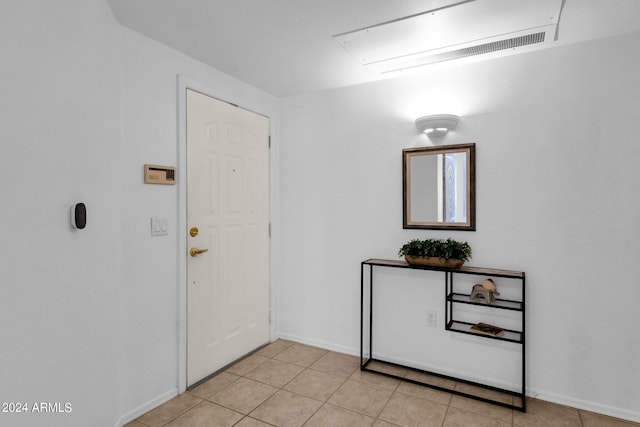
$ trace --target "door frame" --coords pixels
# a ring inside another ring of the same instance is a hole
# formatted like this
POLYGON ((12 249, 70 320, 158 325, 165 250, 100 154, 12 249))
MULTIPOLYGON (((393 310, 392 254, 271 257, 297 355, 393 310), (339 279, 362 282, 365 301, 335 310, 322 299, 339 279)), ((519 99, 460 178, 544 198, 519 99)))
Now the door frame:
POLYGON ((275 339, 276 323, 275 309, 276 291, 273 285, 276 281, 275 259, 277 239, 274 230, 278 230, 277 211, 274 207, 277 203, 278 195, 276 191, 278 179, 278 166, 276 162, 274 136, 277 132, 275 116, 275 111, 257 102, 245 99, 239 99, 226 88, 217 91, 177 74, 177 180, 177 255, 177 336, 178 340, 177 347, 178 351, 177 358, 178 364, 177 381, 178 395, 186 391, 187 383, 187 220, 187 172, 186 168, 187 160, 186 137, 186 90, 189 89, 264 116, 268 118, 271 143, 271 148, 269 152, 269 211, 271 227, 271 236, 269 244, 269 254, 270 334, 270 340, 275 339))

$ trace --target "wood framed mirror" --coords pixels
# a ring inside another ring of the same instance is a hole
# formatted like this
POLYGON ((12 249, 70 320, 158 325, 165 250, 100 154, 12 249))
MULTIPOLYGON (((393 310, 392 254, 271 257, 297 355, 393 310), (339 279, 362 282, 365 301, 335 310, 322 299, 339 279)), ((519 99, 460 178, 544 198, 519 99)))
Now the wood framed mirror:
POLYGON ((475 143, 431 147, 409 148, 403 150, 403 229, 441 229, 475 231, 475 143))

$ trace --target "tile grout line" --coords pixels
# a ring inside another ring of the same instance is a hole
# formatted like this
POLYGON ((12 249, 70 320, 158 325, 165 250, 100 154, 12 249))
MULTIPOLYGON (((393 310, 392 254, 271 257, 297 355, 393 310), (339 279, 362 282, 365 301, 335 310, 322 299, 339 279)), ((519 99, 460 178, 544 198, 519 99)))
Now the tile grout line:
MULTIPOLYGON (((247 418, 260 421, 268 425, 272 424, 250 415, 250 414, 270 399, 276 394, 282 391, 298 396, 313 400, 320 404, 306 420, 300 425, 307 425, 312 418, 325 406, 331 406, 355 414, 367 416, 373 419, 373 423, 379 422, 383 422, 396 425, 380 418, 381 415, 389 405, 393 398, 405 393, 405 391, 399 391, 400 386, 404 380, 401 380, 392 387, 387 388, 376 384, 363 381, 361 377, 353 378, 360 368, 359 366, 349 374, 344 374, 343 366, 339 365, 335 362, 329 358, 315 368, 313 366, 321 360, 325 356, 333 354, 341 355, 342 353, 337 352, 303 344, 298 344, 303 348, 311 348, 322 351, 320 355, 316 357, 306 366, 289 361, 277 359, 281 354, 291 349, 299 343, 286 341, 287 345, 275 347, 279 350, 275 353, 267 354, 258 352, 254 353, 264 359, 260 363, 248 370, 242 369, 243 373, 239 374, 227 371, 223 371, 235 377, 232 381, 210 395, 206 397, 202 397, 187 390, 187 394, 195 398, 196 402, 187 408, 177 413, 171 411, 167 414, 172 417, 161 424, 149 424, 142 421, 138 418, 134 421, 141 426, 150 427, 153 425, 163 426, 167 426, 205 402, 225 408, 241 416, 240 420, 233 425, 240 423, 247 418), (391 391, 378 412, 373 416, 366 413, 344 407, 339 404, 329 403, 329 401, 350 380, 357 383, 389 390, 391 391), (210 400, 216 395, 234 384, 243 379, 272 387, 276 390, 267 398, 246 414, 222 404, 210 400), (329 394, 327 398, 322 400, 316 397, 307 396, 292 390, 286 390, 285 388, 302 375, 311 372, 315 372, 333 376, 341 379, 335 390, 329 394), (276 361, 303 369, 284 384, 277 386, 247 377, 253 371, 269 361, 269 360, 276 361), (332 369, 335 363, 337 371, 325 371, 320 368, 332 369), (335 372, 341 372, 337 375, 335 372)), ((577 411, 579 425, 583 427, 587 425, 589 421, 589 412, 576 408, 566 407, 577 411)), ((440 425, 441 427, 445 425, 447 418, 457 406, 452 407, 453 400, 453 396, 449 397, 444 414, 444 418, 440 425)), ((517 426, 516 410, 511 410, 510 415, 510 423, 505 419, 501 420, 506 424, 510 424, 513 427, 517 426)), ((309 360, 311 354, 302 352, 301 356, 298 360, 293 354, 285 356, 293 360, 301 361, 309 360)), ((402 377, 407 377, 407 372, 402 377)), ((427 398, 420 399, 431 400, 427 398)), ((633 423, 628 425, 637 425, 633 423)), ((223 380, 220 384, 224 384, 223 380)), ((487 416, 491 416, 487 414, 483 414, 487 416)))
MULTIPOLYGON (((276 354, 267 358, 280 362, 303 368, 303 369, 291 379, 280 387, 276 387, 277 391, 246 415, 245 418, 250 416, 250 413, 254 411, 261 406, 278 392, 283 391, 314 400, 315 400, 321 403, 317 410, 306 419, 303 425, 307 423, 320 409, 326 402, 296 393, 293 391, 286 390, 285 387, 305 372, 311 369, 311 365, 312 365, 325 355, 330 352, 326 349, 323 354, 316 359, 307 366, 302 366, 298 364, 276 359, 277 356, 295 345, 294 343, 276 354)), ((261 419, 250 417, 253 419, 255 419, 270 425, 273 425, 261 419)), ((272 384, 262 383, 273 387, 274 387, 272 384)), ((253 369, 248 372, 245 375, 254 370, 253 369)), ((253 380, 261 383, 259 380, 253 380)), ((244 375, 241 377, 246 378, 244 375)), ((252 380, 251 378, 247 378, 252 380)))
MULTIPOLYGON (((323 401, 319 408, 303 423, 303 426, 307 424, 313 417, 324 405, 328 404, 328 402, 333 396, 346 382, 349 378, 348 376, 336 389, 331 395, 329 395, 325 401, 323 401)), ((315 370, 310 367, 306 369, 309 370, 314 370, 314 371, 319 372, 326 373, 324 372, 315 370)), ((329 353, 324 353, 327 354, 329 353)))
MULTIPOLYGON (((200 400, 198 402, 179 413, 174 417, 165 423, 163 423, 161 427, 165 427, 166 426, 177 419, 178 418, 191 410, 206 400, 195 395, 189 394, 200 400)), ((176 396, 177 397, 181 395, 176 396)))
MULTIPOLYGON (((401 380, 392 388, 389 396, 380 410, 374 416, 337 405, 330 404, 329 401, 346 382, 350 380, 363 384, 379 387, 379 386, 355 379, 352 379, 353 374, 359 370, 359 367, 355 369, 349 375, 343 376, 313 368, 312 366, 323 357, 330 353, 330 351, 326 351, 307 366, 303 366, 295 363, 282 360, 275 358, 280 354, 296 344, 294 344, 271 356, 260 355, 268 360, 266 360, 242 375, 231 373, 239 378, 227 385, 217 392, 207 398, 202 398, 195 396, 205 401, 219 405, 244 416, 239 422, 248 417, 265 423, 267 422, 250 416, 251 413, 261 406, 272 397, 280 391, 285 391, 303 397, 315 400, 321 403, 318 409, 307 419, 303 425, 307 423, 324 405, 330 405, 353 413, 371 417, 375 422, 379 421, 388 422, 379 418, 388 405, 392 397, 398 393, 398 389, 403 380, 401 380), (222 404, 209 400, 209 398, 222 391, 242 378, 253 381, 273 387, 277 389, 273 394, 262 402, 255 408, 251 410, 248 414, 244 414, 222 404), (324 401, 292 391, 284 388, 306 371, 312 371, 330 375, 341 378, 343 380, 333 393, 324 401), (246 376, 264 364, 269 360, 273 360, 302 368, 304 369, 282 386, 277 386, 255 379, 246 376)), ((202 402, 200 402, 190 408, 176 417, 177 418, 202 402)), ((449 406, 447 404, 447 412, 449 406)))
MULTIPOLYGON (((286 391, 296 395, 318 401, 322 404, 308 417, 302 425, 306 425, 313 417, 317 413, 326 405, 329 405, 356 414, 367 416, 367 415, 351 409, 329 403, 329 401, 347 381, 352 380, 352 376, 359 368, 354 369, 351 373, 344 376, 314 368, 312 366, 325 356, 331 353, 331 351, 327 350, 302 371, 279 389, 280 390, 286 391), (319 400, 315 398, 301 394, 291 390, 286 390, 285 387, 305 372, 311 371, 329 375, 343 379, 338 387, 324 400, 319 400)), ((371 417, 374 423, 379 419, 377 416, 371 417)), ((282 361, 282 362, 291 364, 295 366, 301 366, 294 363, 282 361)), ((365 384, 366 383, 353 379, 353 381, 365 384)), ((392 394, 397 389, 398 385, 396 385, 392 394)), ((274 358, 278 355, 274 355, 273 360, 280 360, 274 358)), ((388 399, 385 405, 388 403, 388 399)))
POLYGON ((318 358, 315 362, 310 365, 307 369, 312 371, 334 376, 335 377, 342 378, 342 381, 330 395, 325 399, 317 410, 304 422, 303 426, 307 424, 315 414, 319 411, 326 405, 332 406, 351 412, 355 414, 360 414, 359 412, 355 411, 336 405, 329 403, 329 401, 347 381, 349 381, 355 370, 351 373, 343 377, 330 372, 323 371, 318 369, 314 369, 312 366, 321 359, 321 358, 330 353, 328 350, 324 355, 318 358))
MULTIPOLYGON (((356 414, 367 416, 366 414, 361 414, 360 412, 329 403, 329 401, 347 381, 349 381, 358 368, 353 370, 354 371, 345 376, 337 375, 334 373, 323 371, 313 367, 313 365, 319 361, 323 357, 332 352, 327 350, 324 354, 319 357, 307 367, 302 372, 296 376, 296 378, 307 371, 312 371, 333 376, 343 380, 337 388, 323 401, 288 390, 285 390, 286 385, 281 388, 284 390, 294 394, 321 402, 321 405, 305 421, 302 425, 306 425, 313 417, 317 413, 326 405, 329 405, 356 414)), ((371 417, 375 422, 378 418, 371 417)), ((287 384, 291 383, 295 378, 290 381, 287 384)))
MULTIPOLYGON (((391 399, 397 392, 402 380, 399 380, 398 382, 393 389, 393 390, 380 410, 376 416, 375 419, 374 424, 376 420, 377 421, 388 422, 383 419, 380 419, 380 416, 384 411, 388 405, 391 399)), ((402 376, 405 377, 406 373, 402 376)))
POLYGON ((440 426, 443 427, 444 427, 445 421, 446 423, 447 416, 451 407, 450 404, 451 404, 451 400, 450 398, 446 407, 445 413, 440 426))
MULTIPOLYGON (((259 381, 251 379, 246 377, 246 373, 247 374, 267 362, 268 361, 264 361, 241 375, 235 374, 239 376, 239 378, 224 387, 209 397, 215 396, 218 393, 224 390, 233 384, 241 379, 245 379, 255 381, 264 384, 266 384, 259 381)), ((221 404, 214 402, 212 402, 233 411, 242 414, 243 417, 236 423, 235 422, 234 426, 238 424, 247 418, 256 419, 250 416, 251 413, 269 399, 274 394, 278 392, 276 391, 262 402, 254 408, 252 409, 246 414, 236 411, 233 409, 221 404)), ((274 356, 266 356, 258 351, 254 354, 265 358, 268 360, 274 360, 274 356)), ((261 422, 265 421, 259 420, 261 422)), ((268 345, 263 348, 265 348, 269 345, 268 345)), ((272 424, 266 423, 270 425, 272 424)))

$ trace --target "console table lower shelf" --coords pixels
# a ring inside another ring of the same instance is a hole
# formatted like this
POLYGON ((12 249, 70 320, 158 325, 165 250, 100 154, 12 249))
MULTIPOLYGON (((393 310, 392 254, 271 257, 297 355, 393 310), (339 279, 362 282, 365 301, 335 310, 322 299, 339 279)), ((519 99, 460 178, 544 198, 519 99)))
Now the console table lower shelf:
POLYGON ((524 292, 525 276, 524 272, 470 267, 463 267, 459 269, 410 265, 402 261, 375 259, 369 259, 361 263, 361 311, 360 370, 377 374, 453 394, 520 411, 526 412, 525 379, 525 363, 524 292), (513 310, 521 313, 522 331, 506 330, 503 336, 498 337, 479 335, 485 338, 511 342, 522 347, 521 363, 522 371, 520 391, 513 391, 459 378, 402 365, 373 357, 373 272, 373 266, 439 271, 445 273, 445 310, 446 316, 445 329, 449 331, 479 336, 473 332, 469 332, 469 327, 473 324, 453 319, 453 303, 468 304, 468 298, 461 298, 459 294, 453 292, 453 274, 486 275, 521 280, 522 301, 498 300, 497 304, 489 308, 513 310), (368 352, 366 358, 364 345, 365 333, 365 266, 369 266, 368 302, 369 344, 368 352))
POLYGON ((502 389, 478 383, 410 367, 371 358, 365 360, 360 367, 360 371, 373 373, 449 393, 520 411, 525 412, 525 403, 522 398, 521 393, 502 389), (404 375, 395 374, 394 372, 407 371, 404 375))

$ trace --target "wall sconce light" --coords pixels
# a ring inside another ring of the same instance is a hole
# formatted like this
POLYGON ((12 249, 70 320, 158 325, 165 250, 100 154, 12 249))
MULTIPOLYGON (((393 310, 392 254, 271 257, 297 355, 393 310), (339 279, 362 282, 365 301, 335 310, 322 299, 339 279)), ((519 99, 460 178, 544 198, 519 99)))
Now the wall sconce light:
POLYGON ((455 115, 445 114, 433 115, 421 117, 415 120, 415 124, 419 131, 424 133, 431 137, 441 137, 447 134, 448 131, 454 128, 458 124, 459 117, 455 115))

